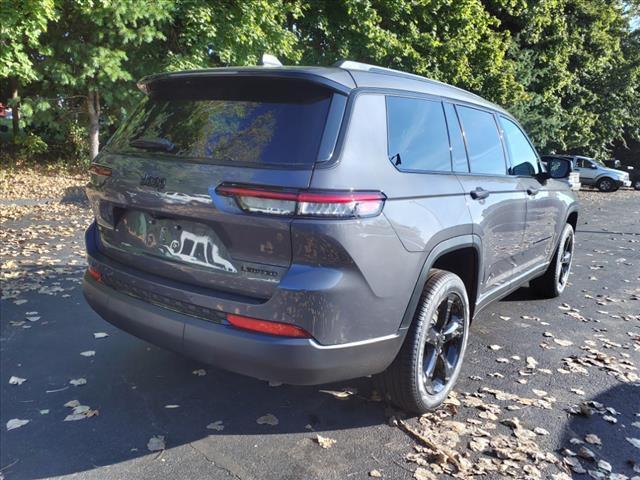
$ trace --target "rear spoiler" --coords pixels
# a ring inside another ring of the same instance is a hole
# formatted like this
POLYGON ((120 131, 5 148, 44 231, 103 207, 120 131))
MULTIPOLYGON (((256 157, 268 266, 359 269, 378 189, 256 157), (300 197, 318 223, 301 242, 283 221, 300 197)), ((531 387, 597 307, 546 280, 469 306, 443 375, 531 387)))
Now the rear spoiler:
POLYGON ((347 71, 335 72, 336 69, 288 67, 278 68, 253 67, 235 68, 224 67, 207 69, 154 74, 144 77, 137 82, 137 87, 144 93, 148 95, 153 89, 154 85, 190 80, 211 78, 217 80, 224 78, 279 78, 309 82, 347 96, 357 86, 347 71))

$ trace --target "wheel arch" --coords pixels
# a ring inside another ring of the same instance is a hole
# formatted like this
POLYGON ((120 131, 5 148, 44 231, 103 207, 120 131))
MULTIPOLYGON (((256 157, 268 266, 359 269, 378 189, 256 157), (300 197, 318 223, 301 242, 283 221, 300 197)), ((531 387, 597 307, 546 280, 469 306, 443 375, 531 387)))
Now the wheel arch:
POLYGON ((425 260, 406 309, 399 330, 406 330, 410 326, 424 286, 432 269, 437 268, 451 272, 459 276, 465 285, 469 301, 471 319, 475 310, 477 295, 479 290, 482 267, 481 254, 481 239, 476 235, 471 234, 451 238, 443 241, 438 244, 430 251, 425 260))

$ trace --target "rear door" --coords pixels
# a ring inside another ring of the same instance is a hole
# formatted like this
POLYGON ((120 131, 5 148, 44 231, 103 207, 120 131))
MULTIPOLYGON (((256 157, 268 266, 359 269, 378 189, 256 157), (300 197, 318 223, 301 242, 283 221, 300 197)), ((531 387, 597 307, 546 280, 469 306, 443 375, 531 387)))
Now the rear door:
POLYGON ((474 225, 474 232, 481 237, 483 264, 481 297, 508 285, 514 270, 523 239, 526 208, 526 194, 522 191, 517 178, 507 175, 507 170, 505 154, 494 114, 488 111, 468 106, 457 105, 456 110, 464 132, 464 137, 469 159, 470 173, 458 173, 458 177, 467 195, 467 201, 474 225))
POLYGON ((268 298, 291 262, 290 218, 286 216, 247 215, 234 198, 220 195, 217 190, 221 184, 275 186, 284 191, 308 187, 315 161, 327 142, 326 135, 337 135, 336 129, 324 129, 331 108, 344 108, 344 97, 336 102, 337 93, 322 85, 297 79, 245 76, 228 77, 167 78, 147 85, 148 95, 126 124, 119 130, 95 162, 88 194, 98 222, 102 253, 128 266, 173 280, 257 298, 268 298))

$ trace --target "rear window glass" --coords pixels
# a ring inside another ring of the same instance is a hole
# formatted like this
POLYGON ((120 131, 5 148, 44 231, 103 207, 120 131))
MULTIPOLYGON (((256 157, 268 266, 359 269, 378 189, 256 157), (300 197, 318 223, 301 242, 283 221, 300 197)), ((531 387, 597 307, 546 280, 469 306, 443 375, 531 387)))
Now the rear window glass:
POLYGON ((399 170, 422 171, 436 171, 451 172, 451 160, 447 127, 441 102, 421 99, 397 97, 388 97, 387 101, 389 158, 399 170))
POLYGON ((132 153, 150 152, 175 157, 226 163, 288 165, 312 165, 316 160, 332 95, 331 91, 300 81, 265 79, 210 79, 187 80, 159 83, 150 93, 122 128, 118 130, 109 144, 108 151, 132 153))

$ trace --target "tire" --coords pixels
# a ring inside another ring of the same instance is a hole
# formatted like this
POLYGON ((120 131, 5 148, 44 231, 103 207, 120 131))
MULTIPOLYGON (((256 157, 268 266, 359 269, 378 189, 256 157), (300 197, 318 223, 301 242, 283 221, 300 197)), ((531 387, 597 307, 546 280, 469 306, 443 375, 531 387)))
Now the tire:
POLYGON ((452 273, 440 270, 432 270, 425 285, 412 322, 398 355, 386 371, 375 377, 375 384, 387 400, 406 411, 421 414, 434 409, 441 405, 455 384, 459 375, 467 345, 470 319, 469 302, 464 284, 458 276, 452 273), (429 371, 431 380, 426 380, 429 371))
POLYGON ((607 177, 604 177, 598 180, 596 185, 599 190, 603 192, 612 192, 616 190, 617 190, 615 183, 611 178, 607 177))
POLYGON ((633 183, 633 188, 636 190, 640 190, 640 177, 639 179, 635 179, 633 183))
POLYGON ((555 298, 561 295, 565 289, 567 284, 573 257, 575 242, 575 237, 573 228, 570 224, 566 224, 561 235, 553 258, 546 271, 542 276, 530 281, 530 286, 539 297, 544 298, 555 298))

